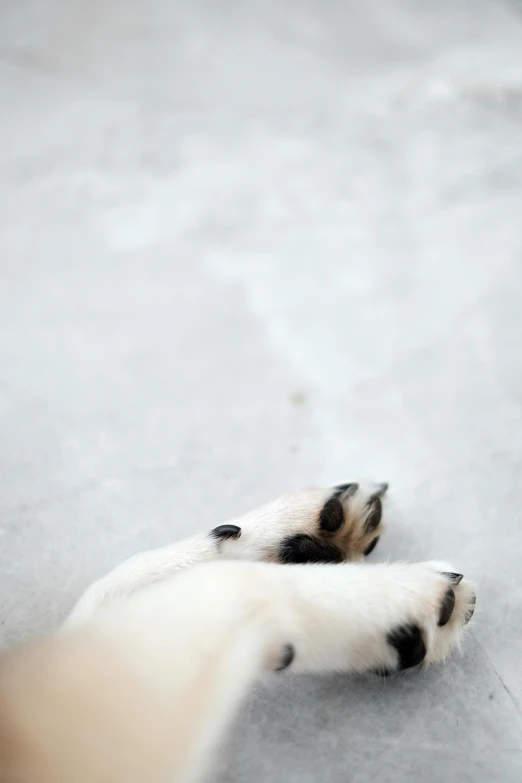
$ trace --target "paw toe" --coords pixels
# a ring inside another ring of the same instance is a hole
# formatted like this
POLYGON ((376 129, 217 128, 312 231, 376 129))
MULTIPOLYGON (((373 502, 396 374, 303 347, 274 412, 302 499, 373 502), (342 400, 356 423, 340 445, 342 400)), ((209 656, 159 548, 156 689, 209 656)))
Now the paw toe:
POLYGON ((442 627, 448 623, 452 615, 455 605, 456 600, 455 593, 451 585, 447 590, 441 605, 439 615, 438 623, 439 627, 442 627))
POLYGON ((344 511, 342 503, 338 498, 334 496, 327 500, 320 512, 319 519, 319 526, 321 530, 332 533, 338 531, 344 523, 344 511))
POLYGON ((415 625, 405 625, 394 630, 387 635, 387 642, 396 649, 398 656, 398 669, 401 670, 410 668, 419 664, 424 660, 427 650, 419 627, 415 625))
POLYGON ((375 530, 381 522, 383 509, 380 497, 376 496, 367 503, 369 511, 364 524, 364 533, 365 535, 369 534, 375 530))
POLYGON ((375 548, 379 540, 380 536, 375 537, 370 544, 363 553, 366 556, 370 554, 375 548))

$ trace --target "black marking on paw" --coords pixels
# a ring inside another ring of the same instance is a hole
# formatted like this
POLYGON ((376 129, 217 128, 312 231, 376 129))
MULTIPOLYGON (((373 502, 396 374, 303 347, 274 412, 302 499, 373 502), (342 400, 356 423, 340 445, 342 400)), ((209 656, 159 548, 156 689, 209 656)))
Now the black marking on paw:
POLYGON ((365 522, 364 530, 364 534, 368 534, 374 531, 380 524, 382 517, 382 503, 379 497, 376 497, 368 502, 367 506, 371 509, 365 522))
POLYGON ((339 548, 327 541, 324 541, 316 537, 303 534, 299 534, 284 539, 279 550, 279 560, 283 563, 291 564, 318 563, 339 563, 344 561, 343 555, 339 548))
POLYGON ((458 586, 462 580, 463 579, 463 575, 458 573, 452 572, 440 572, 442 576, 446 577, 454 586, 458 586))
POLYGON ((380 536, 376 536, 378 537, 374 538, 367 548, 363 553, 366 556, 370 554, 375 548, 379 540, 380 536))
POLYGON ((333 497, 339 497, 347 492, 350 497, 355 494, 359 488, 359 483, 347 483, 345 484, 341 484, 334 487, 333 497))
POLYGON ((292 644, 288 644, 283 647, 283 649, 280 661, 278 665, 275 669, 276 672, 282 671, 290 666, 293 661, 295 657, 295 649, 292 644))
POLYGON ((439 615, 438 626, 442 627, 446 625, 450 619, 454 609, 455 605, 455 593, 452 587, 449 587, 447 590, 442 603, 441 606, 439 615))
POLYGON ((401 670, 413 667, 421 663, 426 655, 426 647, 419 627, 415 625, 404 625, 387 634, 387 642, 397 650, 399 662, 398 669, 401 670))
POLYGON ((241 535, 241 528, 235 525, 227 524, 223 524, 213 529, 210 533, 211 536, 219 540, 228 539, 232 538, 237 540, 241 535))
POLYGON ((341 501, 336 497, 332 497, 326 501, 319 515, 319 526, 321 530, 332 533, 338 531, 344 523, 344 510, 341 501))
POLYGON ((466 612, 464 618, 464 624, 467 625, 473 616, 475 609, 476 597, 473 593, 469 600, 469 607, 466 612))

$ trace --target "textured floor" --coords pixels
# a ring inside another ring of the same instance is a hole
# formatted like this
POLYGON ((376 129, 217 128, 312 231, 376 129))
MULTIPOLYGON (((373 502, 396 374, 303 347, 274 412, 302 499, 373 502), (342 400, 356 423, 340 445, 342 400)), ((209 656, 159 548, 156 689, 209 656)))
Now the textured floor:
POLYGON ((183 0, 4 0, 0 4, 0 407, 0 596, 3 645, 58 624, 86 584, 129 554, 210 526, 293 487, 365 477, 391 481, 390 529, 371 559, 445 558, 480 584, 478 609, 461 657, 424 674, 383 681, 291 678, 260 686, 249 702, 226 750, 218 783, 366 783, 480 783, 520 781, 522 774, 522 508, 522 4, 481 0, 318 2, 183 0))

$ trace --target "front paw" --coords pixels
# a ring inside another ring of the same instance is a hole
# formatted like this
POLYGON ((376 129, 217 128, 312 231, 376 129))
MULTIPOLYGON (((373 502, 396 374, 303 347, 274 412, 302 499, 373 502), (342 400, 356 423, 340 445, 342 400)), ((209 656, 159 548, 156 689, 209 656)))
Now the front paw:
POLYGON ((382 653, 383 663, 372 670, 385 675, 422 664, 426 666, 431 663, 443 661, 455 648, 459 647, 465 627, 470 621, 475 609, 476 597, 474 587, 454 569, 443 563, 429 562, 415 567, 417 573, 404 577, 410 580, 407 593, 403 593, 404 585, 397 584, 397 595, 403 595, 395 607, 393 592, 387 597, 391 613, 401 614, 400 604, 402 600, 409 606, 403 612, 403 619, 393 622, 386 635, 386 646, 382 653))
POLYGON ((277 558, 280 562, 289 563, 358 561, 372 552, 376 545, 383 530, 383 498, 388 488, 388 484, 362 484, 354 482, 338 485, 329 490, 308 490, 294 495, 296 508, 308 500, 315 501, 314 508, 304 510, 301 516, 302 522, 302 530, 284 538, 279 548, 277 558))

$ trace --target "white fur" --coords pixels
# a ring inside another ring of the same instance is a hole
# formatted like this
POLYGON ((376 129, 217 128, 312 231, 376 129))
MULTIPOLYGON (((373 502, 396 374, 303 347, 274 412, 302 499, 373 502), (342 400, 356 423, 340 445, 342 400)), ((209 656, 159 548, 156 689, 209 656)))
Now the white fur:
POLYGON ((264 668, 275 668, 284 646, 294 644, 296 656, 290 668, 297 672, 364 671, 397 665, 397 651, 387 642, 387 633, 412 622, 421 628, 428 651, 427 661, 441 660, 459 642, 473 590, 464 580, 456 589, 457 603, 450 622, 440 629, 437 624, 441 603, 450 582, 438 570, 452 568, 439 564, 285 566, 265 563, 216 562, 200 565, 99 610, 88 622, 75 628, 66 628, 39 646, 6 659, 0 665, 0 778, 25 783, 116 783, 194 783, 207 771, 211 754, 252 683, 264 668))
MULTIPOLYGON (((208 770, 212 753, 250 687, 264 669, 277 669, 289 644, 295 651, 291 672, 360 672, 399 668, 398 652, 388 634, 406 626, 418 626, 427 650, 424 664, 440 661, 458 644, 475 600, 471 585, 465 581, 454 587, 455 607, 448 624, 438 627, 441 605, 451 583, 451 567, 443 563, 395 564, 282 565, 274 562, 238 562, 242 560, 275 560, 283 538, 300 533, 318 534, 318 515, 333 490, 311 490, 289 496, 234 521, 242 530, 239 540, 220 540, 208 535, 197 536, 164 549, 135 556, 89 588, 62 629, 50 638, 0 657, 0 780, 35 783, 196 783, 208 770)), ((342 547, 347 559, 359 559, 369 540, 365 532, 368 490, 363 488, 342 497, 345 514, 344 528, 329 537, 342 547)))
MULTIPOLYGON (((92 584, 75 607, 68 621, 71 625, 84 621, 99 608, 145 587, 163 580, 183 569, 198 563, 218 558, 275 561, 280 544, 287 537, 301 533, 316 534, 318 530, 318 520, 320 512, 326 501, 332 494, 332 488, 304 490, 284 496, 229 522, 241 528, 240 539, 218 541, 206 532, 169 546, 135 555, 92 584)), ((346 559, 353 562, 362 559, 364 548, 382 532, 383 524, 369 536, 364 534, 364 523, 368 513, 367 500, 375 492, 378 485, 360 483, 356 492, 347 491, 340 498, 344 506, 345 522, 340 533, 327 537, 342 549, 346 559)))

